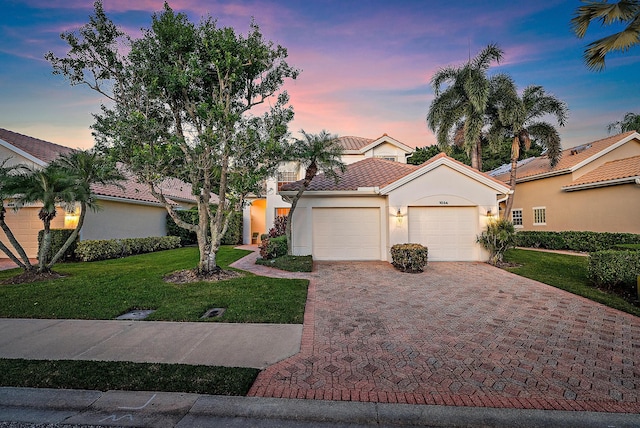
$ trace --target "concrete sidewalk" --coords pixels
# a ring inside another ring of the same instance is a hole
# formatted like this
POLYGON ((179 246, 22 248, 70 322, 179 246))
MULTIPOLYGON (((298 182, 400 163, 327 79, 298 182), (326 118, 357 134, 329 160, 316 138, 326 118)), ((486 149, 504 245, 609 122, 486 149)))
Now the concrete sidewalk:
POLYGON ((2 387, 0 391, 0 421, 15 421, 9 425, 0 423, 0 427, 33 426, 30 424, 54 424, 58 426, 128 426, 162 428, 175 427, 179 428, 212 426, 219 427, 381 427, 408 426, 439 427, 558 427, 570 428, 611 427, 637 427, 640 422, 638 415, 584 412, 551 411, 417 405, 266 398, 214 396, 180 393, 152 392, 63 390, 2 387))
POLYGON ((299 352, 303 325, 293 324, 240 324, 205 322, 173 322, 106 320, 74 320, 0 319, 0 358, 13 358, 59 360, 88 360, 172 363, 237 367, 250 367, 262 369, 299 352))

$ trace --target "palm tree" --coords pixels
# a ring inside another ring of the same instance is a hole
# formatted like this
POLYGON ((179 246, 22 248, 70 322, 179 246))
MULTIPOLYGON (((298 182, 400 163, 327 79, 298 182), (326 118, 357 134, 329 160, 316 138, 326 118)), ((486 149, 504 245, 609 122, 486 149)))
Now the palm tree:
POLYGON ((448 66, 437 71, 431 79, 431 84, 435 93, 435 97, 430 106, 427 118, 427 123, 430 129, 436 133, 438 144, 442 147, 449 145, 453 140, 452 136, 457 130, 461 130, 463 136, 464 146, 471 158, 471 167, 481 170, 481 140, 482 130, 485 124, 485 113, 489 96, 489 80, 486 73, 493 60, 499 62, 503 56, 503 52, 495 43, 486 47, 474 58, 464 65, 460 66, 448 66), (447 83, 446 89, 441 88, 447 83))
POLYGON ((72 178, 74 185, 74 202, 80 204, 80 210, 78 222, 74 230, 67 240, 48 263, 47 269, 50 269, 64 254, 73 242, 76 240, 83 225, 87 209, 97 210, 96 198, 91 187, 94 184, 100 184, 104 185, 113 184, 118 186, 118 182, 125 178, 112 162, 108 161, 106 157, 94 151, 75 151, 61 156, 54 161, 54 166, 58 167, 68 174, 72 178))
POLYGON ((288 251, 288 255, 292 255, 292 220, 293 214, 299 200, 307 189, 315 176, 321 171, 327 176, 332 178, 337 181, 338 177, 336 169, 341 172, 345 172, 345 165, 341 160, 343 149, 338 141, 338 137, 323 130, 318 134, 310 134, 301 129, 301 132, 305 139, 296 139, 291 148, 291 152, 288 157, 290 160, 299 162, 305 169, 305 176, 297 189, 297 194, 291 199, 291 207, 287 216, 286 229, 286 234, 288 251))
POLYGON ((582 0, 585 4, 577 8, 575 15, 571 21, 572 29, 579 38, 583 38, 589 26, 592 21, 600 21, 602 25, 610 25, 616 23, 626 24, 625 28, 621 31, 595 41, 587 45, 584 54, 585 61, 588 67, 596 71, 602 71, 605 66, 605 56, 612 51, 628 51, 632 46, 640 44, 640 0, 621 0, 615 3, 609 3, 605 0, 599 1, 590 0, 586 1, 582 0))
POLYGON ((21 166, 18 174, 12 175, 7 183, 7 191, 15 196, 16 210, 30 203, 41 202, 42 206, 38 213, 39 219, 43 222, 44 232, 38 255, 39 260, 38 269, 39 274, 49 270, 47 258, 51 242, 51 235, 50 231, 51 221, 55 218, 57 206, 61 204, 71 204, 76 200, 74 179, 56 164, 50 164, 43 168, 39 168, 27 166, 21 166))
POLYGON ((552 95, 547 93, 542 86, 532 85, 525 88, 520 97, 514 82, 509 75, 501 74, 491 79, 490 111, 491 125, 489 132, 489 138, 492 144, 501 143, 507 137, 512 140, 511 149, 511 157, 510 186, 512 194, 507 201, 506 208, 503 214, 503 218, 508 219, 511 212, 516 185, 516 171, 521 148, 528 150, 531 146, 531 140, 534 139, 545 148, 552 168, 557 164, 561 156, 562 151, 560 135, 554 125, 541 119, 548 115, 555 116, 558 126, 564 126, 568 115, 568 108, 566 104, 552 95))
POLYGON ((640 132, 640 114, 636 114, 628 112, 621 121, 617 121, 612 123, 608 125, 607 129, 610 134, 613 131, 620 133, 635 131, 640 132))

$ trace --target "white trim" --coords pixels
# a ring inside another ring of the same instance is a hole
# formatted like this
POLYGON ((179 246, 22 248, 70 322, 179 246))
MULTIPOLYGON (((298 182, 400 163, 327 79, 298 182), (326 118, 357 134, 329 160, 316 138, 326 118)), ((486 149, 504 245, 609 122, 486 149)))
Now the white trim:
MULTIPOLYGON (((331 196, 378 196, 380 193, 375 186, 372 188, 368 187, 366 188, 358 188, 363 190, 355 190, 341 191, 337 190, 329 191, 306 191, 303 193, 303 197, 308 196, 318 197, 331 196)), ((296 195, 298 191, 281 191, 277 193, 284 198, 290 198, 296 195)))
POLYGON ((4 140, 0 139, 0 145, 14 152, 20 156, 23 157, 39 166, 43 167, 47 165, 47 163, 40 159, 20 149, 9 143, 4 140))
POLYGON ((97 199, 102 200, 117 202, 130 203, 130 204, 139 205, 152 206, 165 207, 165 205, 160 202, 156 202, 137 200, 127 198, 110 196, 102 195, 96 195, 97 199))
POLYGON ((400 149, 408 153, 413 152, 414 149, 387 135, 383 135, 369 144, 365 146, 360 149, 360 153, 364 153, 369 150, 370 150, 383 143, 388 143, 395 146, 400 149))
POLYGON ((546 206, 541 206, 537 207, 532 207, 533 221, 533 226, 543 226, 547 224, 546 221, 546 206), (537 210, 544 210, 544 222, 540 223, 536 223, 535 220, 536 220, 535 211, 537 210))
POLYGON ((584 184, 563 186, 561 189, 567 192, 595 188, 611 186, 630 183, 631 184, 640 180, 640 175, 635 177, 628 177, 624 178, 616 179, 584 184))
POLYGON ((381 189, 379 194, 385 195, 424 174, 435 169, 440 166, 445 165, 464 175, 477 181, 497 191, 502 194, 508 194, 512 193, 510 188, 495 181, 484 174, 476 172, 451 160, 447 157, 444 156, 421 167, 407 175, 381 189))
POLYGON ((524 212, 523 208, 512 208, 511 213, 511 221, 513 224, 515 229, 516 228, 524 228, 524 212), (515 211, 519 211, 521 216, 520 217, 521 224, 517 225, 514 223, 514 219, 513 214, 515 211))

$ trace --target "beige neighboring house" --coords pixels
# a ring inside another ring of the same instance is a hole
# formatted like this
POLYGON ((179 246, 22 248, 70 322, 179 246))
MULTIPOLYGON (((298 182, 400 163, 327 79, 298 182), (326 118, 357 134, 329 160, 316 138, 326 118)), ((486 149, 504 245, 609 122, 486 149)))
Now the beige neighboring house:
MULTIPOLYGON (((107 186, 97 185, 92 187, 93 192, 97 195, 99 210, 87 212, 80 236, 80 240, 106 239, 161 236, 166 235, 166 209, 149 191, 147 187, 131 179, 121 182, 123 189, 113 185, 107 186)), ((0 128, 0 162, 8 158, 6 166, 21 164, 39 167, 43 167, 62 154, 70 153, 73 149, 10 131, 0 128)), ((41 206, 36 204, 24 207, 17 211, 11 209, 12 201, 4 201, 7 208, 6 221, 18 240, 23 246, 29 257, 36 258, 38 248, 37 235, 43 224, 38 218, 38 212, 41 206)), ((191 192, 191 186, 178 180, 167 180, 162 186, 162 191, 175 205, 176 209, 187 209, 195 205, 195 199, 191 192)), ((51 228, 73 228, 77 225, 78 212, 66 212, 63 207, 59 207, 58 212, 52 223, 51 228)), ((0 231, 0 238, 4 244, 8 244, 6 237, 0 231)), ((6 258, 5 253, 0 253, 0 258, 6 258)))
MULTIPOLYGON (((304 177, 304 169, 296 162, 282 163, 278 169, 277 176, 267 179, 265 185, 265 194, 259 197, 247 198, 248 203, 243 210, 243 240, 245 244, 259 242, 259 236, 265 233, 273 226, 274 220, 277 216, 287 216, 290 204, 282 199, 278 192, 284 184, 296 181, 304 177)), ((348 165, 367 158, 382 159, 406 164, 406 159, 413 152, 412 148, 385 134, 378 138, 374 139, 350 136, 339 137, 338 142, 343 148, 342 161, 348 165)))
MULTIPOLYGON (((497 214, 500 201, 506 198, 510 190, 504 183, 457 161, 442 153, 418 166, 371 156, 349 164, 337 183, 323 174, 315 177, 299 202, 293 217, 293 252, 297 255, 313 255, 314 260, 376 260, 391 261, 390 248, 395 244, 412 242, 426 245, 430 261, 485 261, 489 255, 476 241, 476 236, 484 230, 489 219, 497 214)), ((302 181, 284 184, 279 193, 285 198, 294 196, 302 181)))
MULTIPOLYGON (((550 168, 548 158, 543 156, 519 162, 512 214, 512 219, 516 228, 529 231, 583 231, 640 233, 640 133, 631 131, 564 150, 560 161, 554 168, 550 168)), ((505 183, 509 181, 509 167, 491 171, 491 175, 505 183)))

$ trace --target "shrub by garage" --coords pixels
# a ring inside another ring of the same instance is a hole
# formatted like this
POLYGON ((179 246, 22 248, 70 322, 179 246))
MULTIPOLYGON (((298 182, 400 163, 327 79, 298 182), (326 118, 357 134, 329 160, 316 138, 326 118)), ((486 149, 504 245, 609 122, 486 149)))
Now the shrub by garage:
POLYGON ((590 253, 588 268, 588 275, 590 280, 598 287, 609 289, 617 287, 630 288, 632 292, 637 283, 637 279, 640 274, 640 251, 623 251, 608 250, 590 253))
POLYGON ((391 249, 392 263, 395 268, 404 272, 416 273, 423 272, 424 267, 427 265, 428 253, 428 248, 421 245, 422 244, 409 243, 393 245, 391 249))

